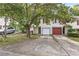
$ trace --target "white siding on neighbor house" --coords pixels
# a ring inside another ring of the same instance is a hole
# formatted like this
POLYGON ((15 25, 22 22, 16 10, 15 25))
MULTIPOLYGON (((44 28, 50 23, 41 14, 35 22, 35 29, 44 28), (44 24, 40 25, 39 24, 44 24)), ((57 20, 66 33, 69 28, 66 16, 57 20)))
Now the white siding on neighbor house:
MULTIPOLYGON (((0 24, 1 28, 0 31, 3 31, 4 29, 5 22, 5 18, 3 17, 1 17, 0 20, 0 24)), ((6 26, 7 24, 7 27, 10 23, 10 18, 9 20, 8 18, 6 26)))
POLYGON ((71 26, 72 26, 73 29, 79 29, 79 24, 78 26, 77 21, 75 21, 71 23, 66 23, 71 26))
POLYGON ((79 21, 79 16, 73 16, 75 21, 71 23, 66 23, 71 26, 72 26, 73 29, 79 29, 79 25, 77 23, 78 19, 79 21))
MULTIPOLYGON (((5 25, 5 22, 4 17, 1 17, 0 20, 0 25, 5 25)), ((10 19, 8 19, 7 24, 8 26, 10 23, 10 19)))

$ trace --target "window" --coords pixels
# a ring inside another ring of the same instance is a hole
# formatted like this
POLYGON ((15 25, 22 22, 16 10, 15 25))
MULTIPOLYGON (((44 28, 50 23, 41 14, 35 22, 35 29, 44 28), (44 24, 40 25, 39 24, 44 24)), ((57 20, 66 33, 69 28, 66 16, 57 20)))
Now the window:
POLYGON ((56 23, 56 20, 53 20, 53 24, 56 23))

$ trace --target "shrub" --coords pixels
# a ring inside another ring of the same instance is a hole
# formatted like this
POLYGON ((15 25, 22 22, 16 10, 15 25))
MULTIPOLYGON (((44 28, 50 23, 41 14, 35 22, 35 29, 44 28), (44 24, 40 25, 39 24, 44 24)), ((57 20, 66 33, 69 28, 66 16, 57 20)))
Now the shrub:
POLYGON ((68 31, 68 33, 76 32, 76 29, 74 29, 70 28, 68 31))
POLYGON ((79 34, 76 29, 74 29, 70 28, 68 31, 67 35, 71 37, 79 37, 79 34))
POLYGON ((78 33, 74 33, 72 32, 73 33, 68 33, 68 36, 73 37, 79 37, 79 34, 78 33))

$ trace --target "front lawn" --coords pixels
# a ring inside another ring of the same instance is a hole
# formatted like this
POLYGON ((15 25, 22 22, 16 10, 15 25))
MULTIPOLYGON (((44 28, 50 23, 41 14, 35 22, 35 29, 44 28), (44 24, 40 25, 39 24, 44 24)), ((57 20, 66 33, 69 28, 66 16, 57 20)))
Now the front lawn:
POLYGON ((79 42, 79 37, 69 37, 70 39, 75 41, 79 42))
MULTIPOLYGON (((9 44, 13 44, 27 40, 29 40, 26 35, 27 34, 18 33, 20 34, 11 34, 7 35, 7 39, 5 41, 4 39, 1 35, 0 37, 0 46, 4 46, 9 44)), ((36 35, 31 35, 31 38, 29 39, 36 39, 40 36, 36 35)))

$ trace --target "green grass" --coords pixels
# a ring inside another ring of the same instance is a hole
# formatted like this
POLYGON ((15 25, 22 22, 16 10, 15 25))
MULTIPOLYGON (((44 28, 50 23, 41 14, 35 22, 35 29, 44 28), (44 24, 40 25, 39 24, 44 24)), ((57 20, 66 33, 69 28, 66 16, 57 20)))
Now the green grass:
POLYGON ((75 41, 79 42, 79 37, 69 37, 70 39, 75 41))
POLYGON ((38 35, 34 34, 36 35, 31 35, 31 38, 29 39, 38 39, 39 37, 39 35, 38 35))
MULTIPOLYGON (((0 46, 5 46, 6 45, 13 44, 27 40, 29 40, 26 35, 27 34, 23 34, 19 33, 20 34, 15 34, 7 35, 7 38, 5 40, 4 38, 0 36, 0 46)), ((40 36, 36 35, 31 35, 31 38, 29 39, 36 39, 40 36)))

